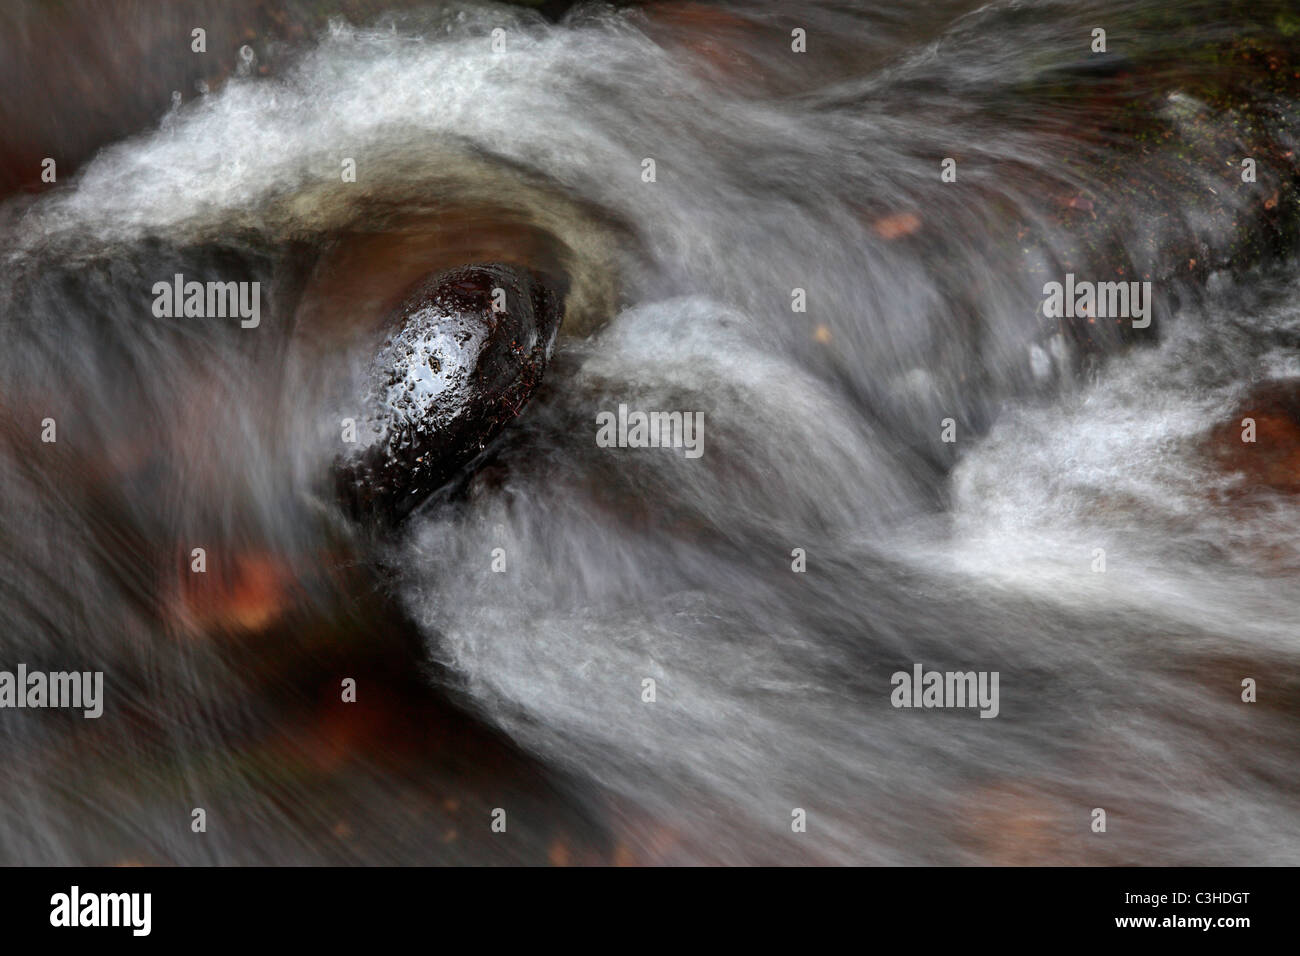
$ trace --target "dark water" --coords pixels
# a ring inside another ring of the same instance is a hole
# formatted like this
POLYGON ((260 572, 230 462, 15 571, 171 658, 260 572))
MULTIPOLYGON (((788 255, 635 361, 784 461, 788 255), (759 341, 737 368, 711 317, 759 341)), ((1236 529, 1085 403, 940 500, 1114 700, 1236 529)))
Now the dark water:
POLYGON ((1292 203, 1297 113, 1284 91, 1291 15, 1279 4, 827 3, 577 9, 556 23, 514 8, 453 5, 329 28, 281 53, 276 72, 234 77, 96 156, 69 182, 3 207, 4 427, 0 572, 3 665, 106 671, 104 718, 1 710, 0 856, 7 862, 420 862, 1299 863, 1297 500, 1214 464, 1204 445, 1260 384, 1300 380, 1300 306, 1273 193, 1292 203), (569 308, 544 386, 473 473, 389 534, 356 527, 336 505, 330 475, 344 417, 355 415, 375 325, 423 275, 474 262, 510 262, 566 276, 569 308), (1067 274, 1152 281, 1151 327, 1066 325, 1042 316, 1043 283, 1067 274), (892 708, 889 678, 914 665, 1000 673, 1000 714, 892 708), (151 286, 174 276, 261 282, 261 322, 153 316, 151 286), (704 453, 597 446, 595 415, 619 406, 704 413, 704 453), (1239 160, 1262 142, 1257 183, 1240 182, 1239 160), (192 547, 208 549, 207 577, 189 572, 192 547), (337 700, 347 676, 358 678, 358 704, 337 700), (1108 55, 1090 52, 1092 28, 1107 29, 1108 55), (208 810, 208 833, 190 832, 192 808, 208 810), (508 810, 507 834, 488 830, 495 807, 508 810), (791 52, 791 29, 807 30, 808 53, 791 52), (1245 677, 1259 682, 1259 703, 1241 702, 1245 677), (791 832, 792 808, 807 810, 807 833, 791 832), (58 442, 39 441, 44 418, 57 420, 58 442), (1090 832, 1095 807, 1107 809, 1107 833, 1090 832), (943 158, 957 159, 957 182, 940 181, 943 158))

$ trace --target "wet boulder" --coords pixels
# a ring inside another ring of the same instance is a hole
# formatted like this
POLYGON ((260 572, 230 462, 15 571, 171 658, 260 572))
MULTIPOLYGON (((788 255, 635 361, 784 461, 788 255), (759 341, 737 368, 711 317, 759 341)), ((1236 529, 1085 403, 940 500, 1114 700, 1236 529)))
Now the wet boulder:
POLYGON ((1263 383, 1251 391, 1227 420, 1221 422, 1211 431, 1204 444, 1204 450, 1222 473, 1240 476, 1240 481, 1227 496, 1234 501, 1269 493, 1288 495, 1300 494, 1300 379, 1282 379, 1263 383))
POLYGON ((539 384, 556 342, 563 306, 563 283, 521 267, 497 263, 464 267, 436 274, 420 285, 389 317, 386 337, 370 365, 366 378, 363 416, 358 419, 356 448, 338 459, 335 470, 338 492, 345 509, 356 519, 384 525, 395 524, 451 479, 518 415, 539 384))

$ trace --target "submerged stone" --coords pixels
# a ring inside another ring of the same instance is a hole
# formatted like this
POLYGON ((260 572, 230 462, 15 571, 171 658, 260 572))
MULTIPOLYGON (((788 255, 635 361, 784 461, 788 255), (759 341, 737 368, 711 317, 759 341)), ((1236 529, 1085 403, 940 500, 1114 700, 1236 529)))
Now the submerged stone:
POLYGON ((1223 473, 1240 475, 1241 482, 1227 494, 1228 499, 1236 500, 1266 493, 1293 495, 1300 493, 1300 379, 1287 379, 1267 382, 1255 388, 1234 411, 1231 418, 1219 423, 1206 439, 1205 449, 1223 473))

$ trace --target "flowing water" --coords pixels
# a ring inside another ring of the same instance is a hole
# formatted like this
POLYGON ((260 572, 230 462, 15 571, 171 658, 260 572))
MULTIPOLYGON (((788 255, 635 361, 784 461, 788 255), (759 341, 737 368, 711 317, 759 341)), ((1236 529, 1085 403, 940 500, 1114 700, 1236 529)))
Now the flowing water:
MULTIPOLYGON (((3 664, 106 671, 103 719, 4 711, 0 851, 6 861, 359 862, 532 859, 547 819, 600 858, 649 862, 935 862, 1300 863, 1298 499, 1266 490, 1243 499, 1243 475, 1216 465, 1205 444, 1259 385, 1300 379, 1300 288, 1286 259, 1243 264, 1238 252, 1263 199, 1295 174, 1261 160, 1258 184, 1240 182, 1243 114, 1285 151, 1297 147, 1295 103, 1264 90, 1234 113, 1206 103, 1201 47, 1289 23, 1282 6, 1217 4, 829 3, 576 9, 556 23, 511 7, 458 5, 329 27, 264 77, 251 68, 97 156, 70 183, 4 207, 3 664), (424 274, 473 262, 512 262, 566 275, 569 309, 542 388, 468 476, 389 533, 354 528, 329 494, 341 419, 354 414, 370 328, 424 274), (439 785, 482 795, 483 815, 456 824, 486 837, 462 852, 431 836, 414 785, 378 758, 341 764, 326 787, 319 750, 349 718, 272 747, 262 739, 300 688, 265 660, 319 661, 332 689, 349 673, 345 648, 378 640, 386 622, 354 610, 353 568, 418 635, 419 677, 545 780, 526 798, 482 782, 469 751, 439 785), (1043 282, 1119 275, 1152 281, 1155 320, 1148 329, 1076 329, 1043 317, 1043 282), (892 707, 891 675, 916 665, 1000 673, 999 715, 892 707), (152 286, 175 276, 261 282, 261 320, 156 318, 152 286), (703 451, 599 447, 597 414, 620 408, 704 413, 703 451), (223 599, 192 596, 191 548, 202 546, 231 583, 223 599), (371 824, 343 850, 320 839, 343 808, 371 824), (489 807, 510 813, 509 832, 487 840, 489 807), (1108 30, 1109 60, 1088 49, 1096 26, 1108 30), (209 833, 190 831, 191 807, 207 808, 209 833), (38 441, 44 418, 57 420, 57 443, 38 441), (957 182, 940 181, 943 158, 956 157, 957 182), (1242 702, 1243 678, 1258 682, 1259 703, 1242 702), (791 50, 792 29, 807 30, 807 53, 791 50)), ((1255 67, 1217 65, 1232 83, 1255 67)))

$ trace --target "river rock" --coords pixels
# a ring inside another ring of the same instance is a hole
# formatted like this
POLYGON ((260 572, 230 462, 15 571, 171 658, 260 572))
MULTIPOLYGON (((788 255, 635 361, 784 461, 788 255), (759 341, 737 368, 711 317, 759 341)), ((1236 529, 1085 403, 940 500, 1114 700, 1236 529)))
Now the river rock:
POLYGON ((365 399, 366 414, 358 420, 357 450, 337 461, 338 491, 346 510, 358 519, 390 524, 401 520, 480 452, 520 411, 539 384, 554 347, 562 315, 562 292, 556 282, 521 267, 488 263, 441 272, 424 282, 396 309, 388 324, 390 331, 370 366, 365 399))

